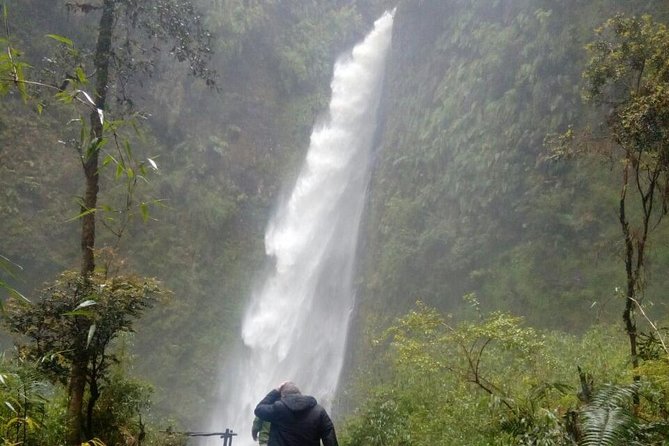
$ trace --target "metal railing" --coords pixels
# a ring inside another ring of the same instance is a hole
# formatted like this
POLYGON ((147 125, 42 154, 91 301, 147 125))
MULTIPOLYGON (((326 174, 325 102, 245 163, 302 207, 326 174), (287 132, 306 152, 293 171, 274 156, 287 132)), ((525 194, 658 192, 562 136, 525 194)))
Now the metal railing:
POLYGON ((217 436, 223 440, 223 446, 232 446, 232 440, 234 436, 237 436, 237 433, 235 433, 230 429, 225 428, 225 432, 182 432, 166 431, 172 434, 181 435, 189 437, 213 437, 217 436))

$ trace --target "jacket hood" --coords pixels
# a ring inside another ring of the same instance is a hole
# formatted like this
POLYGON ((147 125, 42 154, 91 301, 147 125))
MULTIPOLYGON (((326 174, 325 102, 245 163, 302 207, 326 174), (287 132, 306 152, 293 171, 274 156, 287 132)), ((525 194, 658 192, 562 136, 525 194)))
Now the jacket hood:
POLYGON ((315 398, 311 396, 304 395, 298 394, 290 394, 280 399, 292 412, 301 412, 316 406, 317 402, 315 398))

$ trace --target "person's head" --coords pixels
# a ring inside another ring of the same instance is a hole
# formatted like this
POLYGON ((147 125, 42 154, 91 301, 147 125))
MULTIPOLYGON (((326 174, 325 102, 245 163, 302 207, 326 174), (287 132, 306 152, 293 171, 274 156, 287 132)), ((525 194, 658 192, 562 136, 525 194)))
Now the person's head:
POLYGON ((288 395, 299 394, 297 395, 301 394, 301 393, 298 387, 292 382, 288 381, 282 385, 280 389, 281 397, 284 397, 288 395))

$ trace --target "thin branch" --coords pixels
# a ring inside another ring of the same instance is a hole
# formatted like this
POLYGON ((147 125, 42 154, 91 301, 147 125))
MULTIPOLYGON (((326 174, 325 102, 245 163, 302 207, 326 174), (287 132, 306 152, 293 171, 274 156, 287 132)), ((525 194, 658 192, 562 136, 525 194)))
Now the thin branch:
MULTIPOLYGON (((19 80, 16 78, 0 78, 0 81, 9 81, 11 82, 34 86, 56 90, 59 92, 65 91, 59 86, 54 85, 40 82, 37 81, 19 80)), ((89 102, 79 97, 79 94, 83 94, 83 91, 79 90, 71 97, 75 100, 79 102, 88 108, 92 110, 98 110, 95 106, 89 102)))
POLYGON ((635 303, 636 306, 639 310, 642 315, 650 325, 656 333, 664 351, 669 355, 669 351, 659 330, 656 325, 652 322, 645 312, 642 305, 634 298, 630 297, 630 300, 635 303))
POLYGON ((648 194, 642 197, 643 207, 643 216, 642 235, 638 241, 637 256, 637 262, 636 275, 639 276, 639 272, 643 267, 645 252, 645 247, 649 232, 650 220, 653 212, 654 196, 658 178, 662 169, 657 164, 649 179, 648 194))
POLYGON ((643 154, 643 147, 639 149, 638 157, 633 158, 631 154, 628 155, 631 160, 632 160, 634 169, 635 178, 635 182, 638 191, 641 197, 642 205, 644 210, 644 214, 646 214, 646 210, 647 198, 648 195, 644 189, 641 183, 641 174, 640 176, 642 158, 643 154))
POLYGON ((484 350, 491 341, 492 343, 492 338, 488 338, 481 347, 477 356, 476 365, 476 373, 478 376, 478 372, 482 355, 484 350))
POLYGON ((111 232, 112 234, 118 238, 120 238, 122 235, 123 230, 118 231, 111 225, 106 222, 105 220, 101 220, 101 222, 105 228, 111 232))

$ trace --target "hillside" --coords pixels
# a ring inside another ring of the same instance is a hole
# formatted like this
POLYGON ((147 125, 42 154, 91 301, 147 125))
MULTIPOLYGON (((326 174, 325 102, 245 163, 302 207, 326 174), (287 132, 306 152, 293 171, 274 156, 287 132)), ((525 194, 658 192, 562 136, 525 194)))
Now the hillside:
MULTIPOLYGON (((99 254, 120 271, 158 278, 172 294, 135 324, 127 358, 129 374, 155 386, 151 415, 190 428, 209 412, 218 373, 238 337, 243 311, 257 279, 271 262, 264 254, 264 229, 278 202, 292 187, 309 143, 310 130, 327 108, 332 67, 338 55, 358 41, 384 9, 397 6, 393 37, 383 88, 372 175, 358 250, 357 302, 343 382, 379 384, 364 373, 377 366, 373 339, 420 302, 461 322, 502 311, 523 317, 528 327, 576 336, 604 324, 621 335, 625 280, 624 246, 619 219, 620 177, 617 162, 587 155, 568 160, 552 158, 547 138, 571 129, 603 128, 607 110, 584 102, 584 72, 589 56, 584 47, 595 38, 594 29, 616 14, 651 14, 659 24, 669 17, 667 2, 513 0, 402 0, 398 5, 384 0, 241 1, 200 0, 193 2, 211 35, 209 66, 216 82, 194 76, 170 45, 132 25, 132 17, 119 17, 116 67, 108 113, 115 118, 135 116, 138 132, 128 125, 123 129, 138 158, 155 160, 159 168, 135 198, 151 205, 147 219, 136 213, 118 238, 100 228, 98 246, 115 247, 99 254), (135 58, 123 59, 121 53, 134 45, 135 58)), ((13 265, 0 278, 30 298, 63 271, 79 268, 79 198, 83 193, 82 165, 74 148, 80 132, 68 108, 35 87, 33 100, 22 102, 18 90, 10 89, 0 102, 0 227, 4 228, 0 252, 13 265)), ((95 47, 98 14, 64 1, 24 0, 7 2, 9 34, 2 45, 19 47, 31 78, 49 81, 63 77, 71 63, 89 69, 95 47), (77 55, 45 33, 71 38, 77 55)), ((651 320, 666 320, 669 255, 669 226, 661 223, 651 234, 642 291, 651 320)), ((125 190, 112 170, 102 175, 101 200, 112 207, 123 206, 125 190)), ((344 385, 336 413, 342 420, 368 393, 344 385)), ((111 227, 123 219, 121 213, 107 212, 111 227)))

